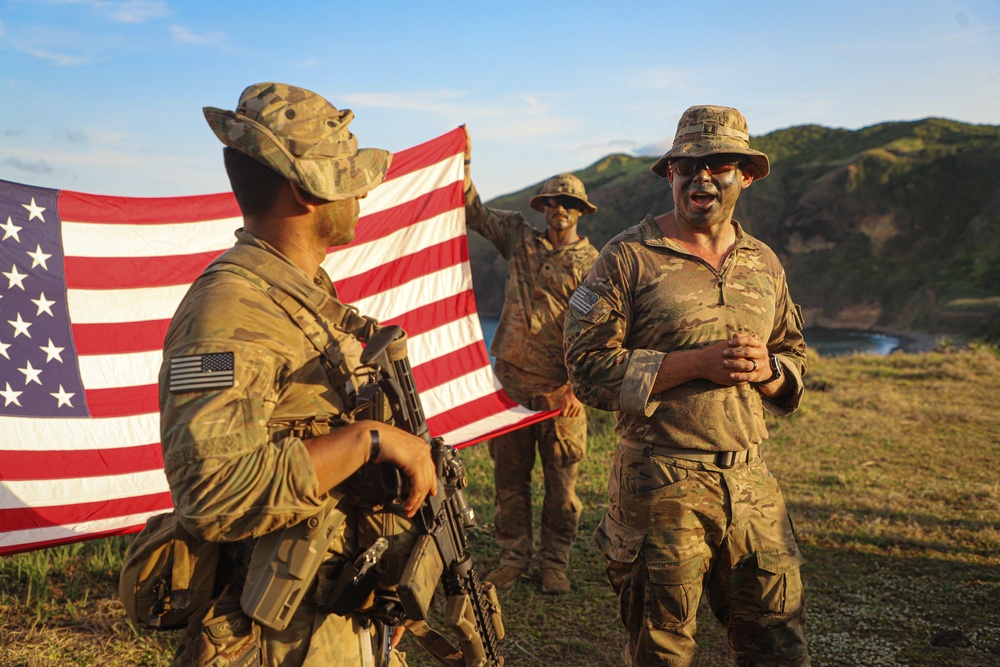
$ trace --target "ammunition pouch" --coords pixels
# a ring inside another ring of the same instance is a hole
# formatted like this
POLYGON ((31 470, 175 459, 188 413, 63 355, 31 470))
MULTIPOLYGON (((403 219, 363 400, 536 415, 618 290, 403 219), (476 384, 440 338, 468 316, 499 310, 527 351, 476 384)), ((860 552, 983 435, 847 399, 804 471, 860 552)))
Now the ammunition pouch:
POLYGON ((182 627, 204 608, 227 582, 233 572, 239 546, 208 542, 193 535, 184 528, 173 511, 150 517, 127 551, 119 582, 119 595, 130 621, 136 625, 157 629, 168 629, 182 627))

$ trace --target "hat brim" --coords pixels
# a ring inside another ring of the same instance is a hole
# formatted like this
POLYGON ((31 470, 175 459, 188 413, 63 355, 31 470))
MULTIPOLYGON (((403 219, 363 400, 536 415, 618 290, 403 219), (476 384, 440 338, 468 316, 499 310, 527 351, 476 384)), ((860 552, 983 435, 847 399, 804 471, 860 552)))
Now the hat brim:
POLYGON ((328 157, 296 157, 287 150, 268 129, 252 120, 228 111, 205 106, 203 111, 209 126, 222 143, 255 159, 320 199, 331 201, 361 196, 374 188, 383 181, 392 159, 392 154, 384 149, 366 148, 359 149, 354 155, 340 158, 328 157))
POLYGON ((697 143, 688 143, 673 148, 657 160, 649 169, 662 178, 667 178, 669 169, 669 161, 680 158, 697 158, 715 154, 732 154, 745 155, 750 158, 750 165, 748 169, 753 175, 755 180, 759 180, 769 175, 769 161, 766 154, 756 150, 733 145, 729 143, 715 142, 701 142, 697 143))
POLYGON ((529 200, 529 206, 535 210, 540 212, 544 212, 545 202, 549 197, 562 196, 570 197, 577 201, 583 206, 582 214, 591 214, 597 212, 597 207, 586 200, 576 196, 565 193, 561 193, 555 194, 550 193, 546 194, 537 194, 529 200))

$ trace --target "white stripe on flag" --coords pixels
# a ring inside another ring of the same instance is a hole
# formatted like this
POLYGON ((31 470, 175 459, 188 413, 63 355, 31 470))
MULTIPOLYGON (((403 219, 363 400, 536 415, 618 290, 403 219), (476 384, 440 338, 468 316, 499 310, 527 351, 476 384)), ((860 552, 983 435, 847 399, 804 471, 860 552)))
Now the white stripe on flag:
POLYGON ((86 535, 120 531, 132 527, 141 528, 149 517, 163 512, 152 512, 115 517, 80 523, 69 526, 54 526, 25 530, 6 532, 0 532, 0 552, 9 549, 15 549, 23 545, 45 543, 60 543, 74 540, 86 535))
POLYGON ((97 419, 51 419, 41 420, 11 417, 0 417, 0 450, 21 451, 80 451, 98 449, 123 448, 160 442, 158 412, 133 416, 97 419))
POLYGON ((118 475, 53 480, 43 485, 35 481, 8 481, 0 482, 0 510, 30 507, 45 507, 86 503, 128 498, 140 495, 149 495, 169 491, 164 470, 156 470, 118 475))
POLYGON ((190 286, 185 284, 172 286, 110 290, 68 289, 67 301, 71 321, 75 324, 94 324, 164 320, 170 320, 190 286))
POLYGON ((79 221, 63 221, 62 229, 66 257, 116 258, 176 256, 221 251, 232 246, 235 240, 234 231, 244 225, 241 218, 227 218, 218 220, 141 225, 91 223, 79 221))

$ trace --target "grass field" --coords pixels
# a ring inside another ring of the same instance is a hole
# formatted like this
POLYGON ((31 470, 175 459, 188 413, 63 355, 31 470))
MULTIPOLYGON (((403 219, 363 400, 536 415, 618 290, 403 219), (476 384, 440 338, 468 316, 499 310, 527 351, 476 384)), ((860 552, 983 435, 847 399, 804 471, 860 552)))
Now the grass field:
MULTIPOLYGON (((768 420, 772 436, 763 449, 770 469, 781 482, 806 560, 803 570, 809 611, 809 640, 815 666, 1000 666, 1000 394, 1000 360, 993 349, 813 359, 802 408, 790 417, 768 420)), ((0 558, 0 667, 38 667, 54 665, 167 665, 175 635, 134 630, 127 622, 116 598, 117 574, 128 539, 115 538, 0 558)), ((573 591, 565 597, 541 596, 538 580, 522 582, 501 597, 509 637, 501 644, 508 667, 615 666, 624 638, 603 569, 605 563, 589 538, 604 511, 607 469, 614 443, 611 415, 592 412, 589 456, 584 462, 578 492, 584 504, 580 538, 574 548, 572 569, 573 591)), ((496 545, 489 532, 492 516, 492 464, 484 446, 462 452, 472 482, 467 494, 480 516, 481 529, 472 535, 472 549, 483 574, 496 564, 496 545)), ((709 612, 699 613, 699 666, 725 665, 725 638, 709 612)), ((405 642, 411 667, 435 664, 408 638, 405 642)))

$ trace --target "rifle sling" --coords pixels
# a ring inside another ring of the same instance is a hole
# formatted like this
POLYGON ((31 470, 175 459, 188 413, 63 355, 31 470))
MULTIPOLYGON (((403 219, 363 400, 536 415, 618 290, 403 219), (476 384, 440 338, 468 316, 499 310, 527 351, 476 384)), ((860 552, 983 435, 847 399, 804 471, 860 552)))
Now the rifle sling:
POLYGON ((444 635, 430 627, 425 621, 408 621, 404 624, 408 630, 413 633, 417 640, 428 653, 445 667, 467 667, 461 650, 456 648, 444 635))

